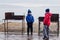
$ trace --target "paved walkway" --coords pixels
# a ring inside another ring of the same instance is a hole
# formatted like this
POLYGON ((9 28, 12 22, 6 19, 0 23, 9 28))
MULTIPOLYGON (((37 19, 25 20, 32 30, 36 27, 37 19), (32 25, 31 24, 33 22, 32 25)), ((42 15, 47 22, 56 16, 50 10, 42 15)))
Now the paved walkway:
MULTIPOLYGON (((35 33, 32 37, 30 34, 29 38, 26 34, 24 35, 14 35, 16 34, 8 35, 4 35, 4 33, 2 32, 0 32, 0 40, 44 40, 42 39, 43 37, 44 36, 39 36, 36 34, 35 33)), ((49 40, 59 40, 60 38, 55 36, 50 36, 49 40)))

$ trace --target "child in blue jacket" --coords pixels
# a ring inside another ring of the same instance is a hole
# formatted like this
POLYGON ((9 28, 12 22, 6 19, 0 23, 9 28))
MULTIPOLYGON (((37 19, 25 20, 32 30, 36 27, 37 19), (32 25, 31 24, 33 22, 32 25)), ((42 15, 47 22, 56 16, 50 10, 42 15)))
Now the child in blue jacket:
POLYGON ((33 26, 34 18, 31 13, 31 11, 32 10, 28 9, 28 13, 26 17, 27 25, 27 34, 29 37, 29 31, 31 31, 31 36, 33 33, 33 26))

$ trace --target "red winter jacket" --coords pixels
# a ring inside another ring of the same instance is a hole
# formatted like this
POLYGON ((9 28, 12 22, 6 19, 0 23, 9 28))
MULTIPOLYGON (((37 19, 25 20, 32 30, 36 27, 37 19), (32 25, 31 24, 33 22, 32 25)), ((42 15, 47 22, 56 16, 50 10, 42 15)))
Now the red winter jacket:
POLYGON ((43 24, 49 26, 50 24, 50 22, 52 14, 48 12, 46 13, 45 14, 45 18, 44 16, 43 24))

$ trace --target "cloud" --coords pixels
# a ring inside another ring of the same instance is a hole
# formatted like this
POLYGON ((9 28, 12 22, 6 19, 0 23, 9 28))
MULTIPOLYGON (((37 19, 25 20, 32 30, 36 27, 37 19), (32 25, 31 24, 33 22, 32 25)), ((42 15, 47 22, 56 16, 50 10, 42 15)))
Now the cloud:
POLYGON ((17 6, 29 7, 35 7, 46 6, 60 6, 59 4, 39 4, 35 3, 37 4, 29 3, 0 3, 0 5, 6 5, 17 6))

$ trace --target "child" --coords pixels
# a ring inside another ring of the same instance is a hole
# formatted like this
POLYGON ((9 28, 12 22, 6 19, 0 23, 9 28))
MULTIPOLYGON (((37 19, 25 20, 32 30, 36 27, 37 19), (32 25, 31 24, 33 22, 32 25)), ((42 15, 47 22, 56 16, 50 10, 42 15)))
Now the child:
POLYGON ((33 32, 33 26, 34 18, 31 13, 31 11, 32 10, 28 9, 28 13, 26 17, 27 25, 27 34, 29 37, 29 31, 31 31, 31 36, 33 32))
POLYGON ((43 22, 44 26, 43 31, 43 35, 44 35, 43 39, 47 38, 48 40, 49 38, 49 29, 51 18, 52 14, 50 13, 50 9, 46 9, 45 12, 46 12, 45 15, 43 22))

